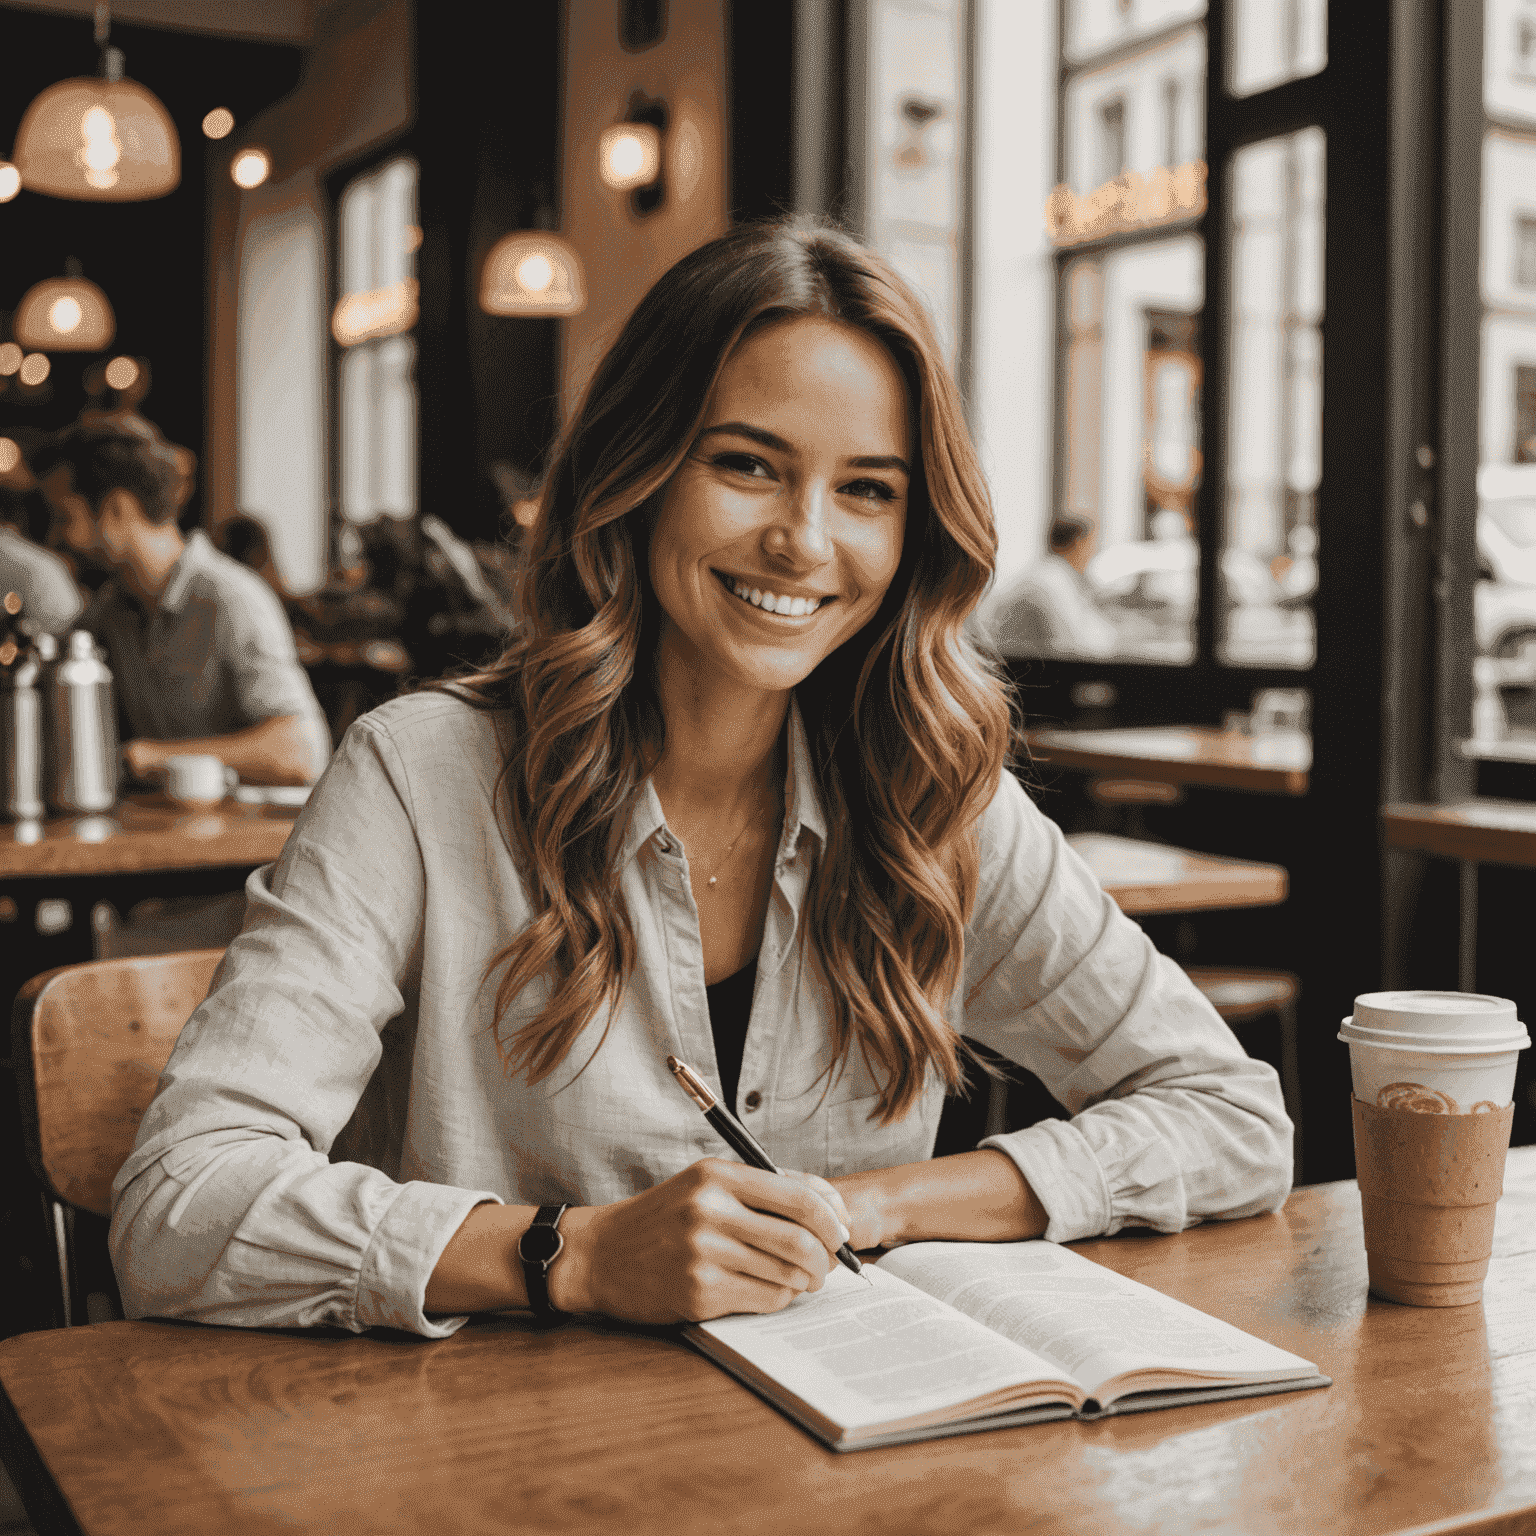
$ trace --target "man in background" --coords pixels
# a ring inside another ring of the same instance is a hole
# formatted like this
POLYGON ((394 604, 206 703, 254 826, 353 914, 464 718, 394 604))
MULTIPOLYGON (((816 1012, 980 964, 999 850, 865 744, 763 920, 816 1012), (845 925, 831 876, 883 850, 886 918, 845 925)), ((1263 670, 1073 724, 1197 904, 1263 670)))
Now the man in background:
POLYGON ((21 620, 25 633, 63 634, 76 623, 84 602, 64 560, 28 538, 30 497, 36 488, 18 440, 19 435, 0 438, 0 595, 16 591, 22 601, 21 620))
POLYGON ((248 784, 305 784, 319 777, 329 754, 329 732, 295 650, 292 632, 278 598, 258 575, 214 549, 200 529, 183 538, 175 516, 189 493, 194 455, 169 443, 146 420, 103 417, 79 422, 33 452, 33 471, 54 518, 53 540, 109 574, 79 623, 106 646, 115 677, 120 710, 126 721, 124 763, 133 777, 147 781, 173 753, 211 754, 220 758, 248 784))
POLYGON ((1094 526, 1082 518, 1058 517, 1052 522, 1048 536, 1049 550, 999 605, 992 626, 996 644, 1004 654, 1040 657, 1105 659, 1118 650, 1118 633, 1113 623, 1098 605, 1085 573, 1094 548, 1094 526))

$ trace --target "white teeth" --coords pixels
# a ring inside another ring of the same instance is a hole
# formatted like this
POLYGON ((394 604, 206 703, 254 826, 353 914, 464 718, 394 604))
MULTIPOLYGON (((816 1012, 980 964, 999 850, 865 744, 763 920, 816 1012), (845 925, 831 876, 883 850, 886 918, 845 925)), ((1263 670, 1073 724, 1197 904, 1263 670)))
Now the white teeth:
POLYGON ((805 616, 815 611, 820 605, 820 599, 813 598, 780 596, 754 587, 749 588, 746 584, 738 580, 733 582, 731 588, 735 596, 754 605, 765 611, 790 616, 805 616))

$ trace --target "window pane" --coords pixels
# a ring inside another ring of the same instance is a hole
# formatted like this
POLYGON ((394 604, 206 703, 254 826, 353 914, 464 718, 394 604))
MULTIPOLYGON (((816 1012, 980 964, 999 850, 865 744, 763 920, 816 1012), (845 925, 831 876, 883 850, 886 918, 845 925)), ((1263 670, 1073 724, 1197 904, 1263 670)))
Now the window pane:
POLYGON ((342 355, 340 366, 340 498, 343 515, 352 522, 370 522, 377 516, 370 477, 373 437, 373 371, 374 349, 366 344, 347 349, 342 355))
POLYGON ((1486 129, 1483 154, 1481 276, 1483 307, 1477 538, 1478 579, 1474 591, 1475 650, 1471 756, 1536 760, 1536 4, 1531 0, 1489 0, 1485 7, 1485 108, 1497 122, 1486 129))
POLYGON ((1241 97, 1265 90, 1287 81, 1320 73, 1327 63, 1327 0, 1229 0, 1231 39, 1231 65, 1228 89, 1232 95, 1241 97))
POLYGON ((1203 17, 1206 10, 1205 0, 1069 0, 1064 54, 1069 63, 1076 63, 1088 56, 1163 30, 1179 23, 1203 17))
POLYGON ((964 5, 961 0, 868 0, 868 115, 864 127, 866 163, 863 188, 865 235, 919 292, 930 310, 951 367, 957 363, 960 339, 958 246, 962 203, 962 123, 964 119, 964 5))
POLYGON ((1218 658, 1229 664, 1308 667, 1316 654, 1310 598, 1316 586, 1319 540, 1316 513, 1321 437, 1321 336, 1324 248, 1324 134, 1311 127, 1295 134, 1250 145, 1234 155, 1231 170, 1231 278, 1227 456, 1220 582, 1222 613, 1218 629, 1218 658))

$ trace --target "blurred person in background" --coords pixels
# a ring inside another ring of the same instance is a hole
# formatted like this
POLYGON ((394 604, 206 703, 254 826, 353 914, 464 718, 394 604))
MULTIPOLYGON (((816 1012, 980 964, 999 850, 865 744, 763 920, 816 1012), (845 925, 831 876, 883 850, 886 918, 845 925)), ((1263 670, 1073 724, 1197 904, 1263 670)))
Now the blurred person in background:
POLYGON ((184 537, 175 519, 191 492, 194 455, 169 443, 145 419, 108 416, 77 423, 34 451, 31 466, 53 515, 55 540, 108 575, 80 622, 107 647, 125 727, 125 767, 135 779, 150 780, 173 753, 212 754, 252 784, 303 784, 317 779, 329 756, 329 731, 295 652, 291 628, 278 599, 258 575, 216 550, 201 530, 184 537))
POLYGON ((62 634, 71 628, 83 609, 84 600, 64 559, 30 539, 30 503, 36 495, 36 485, 25 458, 25 446, 34 446, 41 436, 14 430, 0 441, 0 595, 16 591, 22 601, 21 619, 24 632, 62 634))
POLYGON ((277 571, 266 530, 259 520, 237 512, 219 524, 212 535, 215 548, 259 575, 282 600, 286 601, 289 595, 277 571))
POLYGON ((1115 625, 1101 609, 1085 573, 1095 547, 1095 526, 1083 518, 1059 517, 1052 521, 1048 536, 1048 551, 999 605, 993 626, 997 645, 1004 653, 1025 656, 1101 659, 1114 655, 1120 642, 1115 625))

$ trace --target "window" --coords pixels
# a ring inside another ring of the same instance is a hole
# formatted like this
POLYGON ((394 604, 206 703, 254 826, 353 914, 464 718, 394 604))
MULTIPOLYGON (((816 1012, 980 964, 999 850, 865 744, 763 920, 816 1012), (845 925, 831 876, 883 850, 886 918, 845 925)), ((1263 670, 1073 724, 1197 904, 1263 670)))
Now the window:
MULTIPOLYGON (((1047 203, 1046 223, 1058 262, 1057 457, 1053 516, 1085 527, 1073 565, 1116 633, 1114 656, 1183 666, 1194 660, 1198 569, 1195 498, 1200 484, 1200 319, 1204 301, 1204 245, 1190 226, 1206 207, 1201 114, 1206 56, 1201 7, 1163 3, 1128 7, 1124 16, 1136 43, 1128 49, 1124 30, 1087 2, 1068 7, 1057 159, 1063 175, 1047 203)), ((999 610, 998 639, 1007 646, 1013 619, 999 610)))
POLYGON ((1223 611, 1217 654, 1227 664, 1311 667, 1315 650, 1309 599, 1317 583, 1316 493, 1321 479, 1324 135, 1317 127, 1247 146, 1233 157, 1229 203, 1231 224, 1230 378, 1221 566, 1223 611))
POLYGON ((1232 94, 1241 98, 1289 81, 1319 73, 1327 63, 1327 0, 1229 0, 1229 17, 1232 30, 1231 64, 1227 83, 1232 94))
POLYGON ((1099 109, 1100 139, 1100 155, 1099 178, 1100 182, 1109 182, 1119 177, 1126 170, 1125 105, 1123 98, 1116 97, 1102 103, 1099 109))
POLYGON ((397 158, 348 182, 339 199, 338 267, 340 292, 331 327, 339 348, 339 486, 341 514, 352 523, 368 523, 382 516, 405 519, 417 511, 415 343, 413 334, 417 313, 415 252, 421 240, 416 211, 417 166, 413 160, 397 158))
POLYGON ((962 291, 964 238, 965 6, 962 0, 865 0, 859 9, 867 93, 862 124, 855 127, 854 157, 863 169, 854 195, 862 205, 863 233, 920 292, 930 310, 951 365, 963 379, 965 370, 962 291))
POLYGON ((1529 207, 1530 190, 1536 183, 1536 4, 1530 0, 1487 0, 1484 10, 1484 120, 1482 153, 1481 372, 1475 538, 1478 578, 1473 589, 1473 703, 1470 734, 1462 749, 1469 758, 1536 762, 1536 714, 1529 705, 1536 686, 1536 212, 1529 207))

